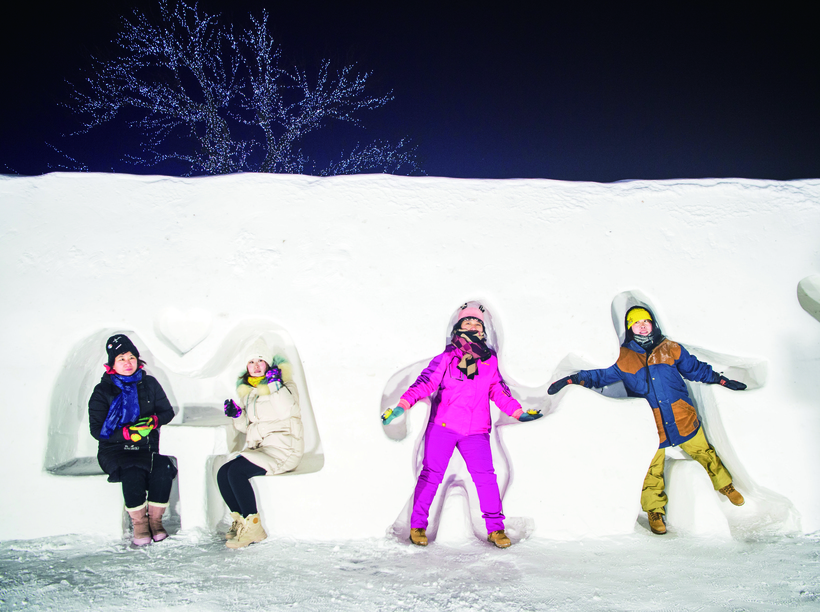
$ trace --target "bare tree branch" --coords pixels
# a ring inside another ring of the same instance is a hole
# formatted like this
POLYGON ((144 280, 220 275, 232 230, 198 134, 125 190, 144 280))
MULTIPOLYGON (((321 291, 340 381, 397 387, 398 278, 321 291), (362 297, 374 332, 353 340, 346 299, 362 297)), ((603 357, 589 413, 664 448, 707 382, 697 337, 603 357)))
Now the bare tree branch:
POLYGON ((119 53, 112 59, 95 59, 85 79, 72 87, 68 108, 80 117, 82 126, 75 134, 87 133, 124 116, 128 125, 143 134, 140 149, 125 156, 133 164, 151 166, 167 161, 182 162, 188 169, 186 174, 219 174, 243 171, 306 173, 325 175, 361 172, 420 173, 415 147, 409 147, 405 138, 395 145, 381 141, 359 148, 318 171, 302 150, 304 137, 337 121, 362 126, 360 113, 380 108, 393 99, 392 92, 376 97, 365 93, 369 72, 355 73, 353 65, 346 65, 332 75, 329 60, 323 60, 314 79, 298 68, 288 70, 281 68, 281 51, 269 34, 267 10, 258 18, 251 16, 249 27, 236 36, 232 25, 220 24, 219 16, 208 14, 182 0, 159 0, 160 22, 155 23, 138 11, 123 21, 123 30, 115 40, 119 53))

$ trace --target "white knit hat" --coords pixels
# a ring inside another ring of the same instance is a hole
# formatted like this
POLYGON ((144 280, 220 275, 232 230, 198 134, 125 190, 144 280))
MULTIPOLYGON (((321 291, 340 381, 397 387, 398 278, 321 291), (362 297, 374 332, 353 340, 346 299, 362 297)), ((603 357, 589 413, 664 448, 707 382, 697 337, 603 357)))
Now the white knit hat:
POLYGON ((264 339, 260 337, 247 349, 245 363, 249 363, 252 360, 257 359, 265 361, 269 366, 272 365, 272 353, 264 339))

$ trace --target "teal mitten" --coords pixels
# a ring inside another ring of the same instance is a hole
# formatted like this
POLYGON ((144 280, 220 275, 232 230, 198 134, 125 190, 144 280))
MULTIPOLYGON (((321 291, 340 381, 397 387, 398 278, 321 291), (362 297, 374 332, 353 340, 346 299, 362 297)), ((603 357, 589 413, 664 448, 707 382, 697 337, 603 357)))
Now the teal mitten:
POLYGON ((397 407, 389 409, 382 414, 381 418, 384 425, 387 425, 396 418, 400 416, 405 412, 404 408, 397 406, 397 407))

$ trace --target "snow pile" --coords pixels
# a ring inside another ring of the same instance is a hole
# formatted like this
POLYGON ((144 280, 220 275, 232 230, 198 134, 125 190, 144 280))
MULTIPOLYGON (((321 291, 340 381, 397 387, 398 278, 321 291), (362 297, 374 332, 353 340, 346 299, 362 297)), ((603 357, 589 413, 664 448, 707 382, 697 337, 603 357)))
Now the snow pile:
MULTIPOLYGON (((212 530, 224 515, 214 482, 215 469, 242 441, 228 433, 220 405, 232 393, 242 348, 261 335, 291 358, 303 400, 308 454, 298 473, 254 480, 268 533, 305 538, 361 538, 404 533, 426 416, 423 403, 387 429, 377 419, 435 354, 442 351, 452 310, 469 299, 479 299, 493 315, 502 371, 517 397, 549 414, 535 423, 519 424, 498 413, 493 446, 512 536, 566 539, 629 533, 634 529, 641 481, 658 441, 646 402, 573 387, 551 398, 544 391, 553 378, 582 367, 606 367, 616 360, 623 303, 643 299, 659 314, 665 333, 723 372, 750 385, 745 393, 692 384, 708 434, 748 501, 738 509, 712 491, 706 473, 684 455, 671 452, 668 464, 669 524, 681 532, 722 537, 820 529, 820 456, 818 279, 820 220, 820 181, 698 180, 597 184, 531 180, 493 181, 367 176, 323 178, 277 175, 240 175, 195 179, 54 173, 43 177, 0 179, 2 227, 2 381, 4 408, 1 540, 77 533, 121 534, 121 491, 98 474, 86 414, 86 400, 102 372, 104 338, 117 330, 130 334, 179 413, 163 431, 163 451, 176 456, 181 470, 173 508, 183 531, 212 530)), ((463 541, 482 531, 469 478, 455 456, 430 529, 442 540, 463 541)))

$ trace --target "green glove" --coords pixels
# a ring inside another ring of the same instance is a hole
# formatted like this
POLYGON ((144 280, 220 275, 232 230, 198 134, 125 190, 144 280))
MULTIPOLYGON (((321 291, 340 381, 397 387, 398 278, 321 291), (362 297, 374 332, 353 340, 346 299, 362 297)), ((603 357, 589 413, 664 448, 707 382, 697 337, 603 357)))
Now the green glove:
POLYGON ((127 427, 127 433, 124 427, 124 438, 133 442, 137 442, 143 438, 148 436, 152 430, 156 428, 158 420, 155 414, 150 416, 141 418, 134 424, 127 427))
POLYGON ((150 429, 153 429, 157 427, 157 419, 156 415, 150 415, 152 416, 147 416, 140 419, 135 424, 141 427, 146 427, 150 425, 150 429))
POLYGON ((389 409, 382 414, 381 418, 384 425, 388 425, 391 421, 400 416, 405 412, 404 408, 397 406, 397 407, 389 409))

